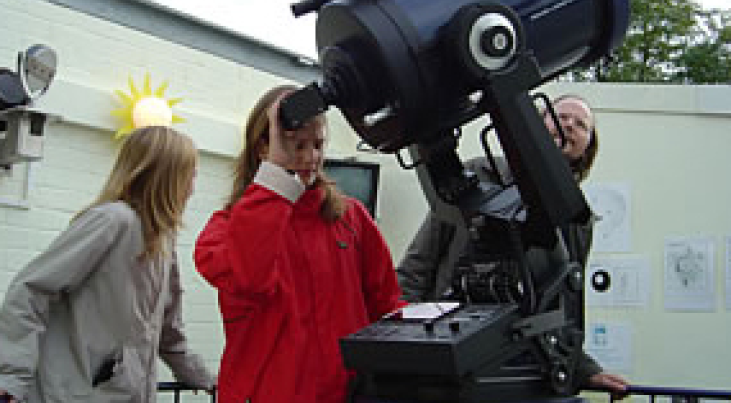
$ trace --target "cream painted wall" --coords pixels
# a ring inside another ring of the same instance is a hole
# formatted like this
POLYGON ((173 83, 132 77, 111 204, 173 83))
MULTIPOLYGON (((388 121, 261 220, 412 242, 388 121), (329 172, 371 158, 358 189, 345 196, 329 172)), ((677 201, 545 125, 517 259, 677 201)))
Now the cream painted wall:
MULTIPOLYGON (((49 126, 44 160, 33 165, 28 176, 22 165, 0 175, 0 290, 4 290, 13 275, 41 250, 64 228, 72 213, 88 203, 99 188, 115 155, 116 145, 110 138, 117 125, 109 112, 119 106, 112 91, 127 91, 128 76, 138 84, 149 71, 154 87, 168 80, 167 96, 185 99, 174 110, 188 120, 176 127, 194 137, 202 153, 197 189, 186 213, 187 226, 179 241, 184 270, 186 320, 193 347, 204 354, 213 369, 217 366, 223 340, 214 292, 195 273, 190 256, 193 240, 213 210, 219 208, 229 188, 231 158, 240 148, 239 131, 245 114, 259 94, 282 79, 47 3, 0 0, 0 66, 13 67, 16 53, 34 43, 45 43, 58 50, 60 61, 59 76, 37 107, 61 117, 61 121, 49 126)), ((728 389, 731 354, 726 346, 731 330, 731 321, 721 302, 727 291, 723 286, 722 237, 731 233, 731 216, 728 212, 731 190, 724 180, 731 164, 726 156, 731 148, 731 88, 727 86, 701 87, 557 84, 544 88, 551 94, 570 92, 586 96, 597 109, 601 134, 601 152, 590 182, 629 182, 632 190, 633 234, 632 253, 649 255, 653 272, 651 304, 645 309, 588 309, 588 321, 622 321, 634 326, 634 372, 628 375, 635 383, 728 389), (717 310, 708 314, 665 313, 662 302, 662 252, 664 236, 706 234, 717 240, 717 310)), ((382 177, 377 220, 397 261, 400 257, 428 208, 413 172, 399 169, 393 156, 357 154, 357 158, 382 163, 382 177)), ((330 154, 339 157, 354 156, 357 138, 337 112, 332 112, 330 154)), ((486 119, 482 118, 466 127, 459 153, 466 158, 480 154, 477 132, 486 119)))
MULTIPOLYGON (((636 383, 729 389, 728 376, 731 371, 731 352, 728 348, 728 340, 731 333, 731 312, 725 309, 725 298, 731 291, 724 287, 726 249, 723 240, 731 231, 731 214, 729 210, 731 188, 725 178, 731 167, 728 157, 731 146, 731 86, 710 86, 692 87, 672 86, 654 87, 624 85, 607 87, 596 86, 580 91, 598 107, 602 147, 591 182, 627 182, 631 188, 632 206, 632 238, 631 253, 648 256, 651 265, 652 281, 650 304, 646 309, 588 309, 589 320, 627 323, 633 326, 634 373, 629 375, 636 383), (713 313, 665 312, 663 299, 664 245, 667 236, 708 235, 714 240, 716 295, 713 313)), ((595 253, 592 257, 602 257, 608 254, 595 253)))

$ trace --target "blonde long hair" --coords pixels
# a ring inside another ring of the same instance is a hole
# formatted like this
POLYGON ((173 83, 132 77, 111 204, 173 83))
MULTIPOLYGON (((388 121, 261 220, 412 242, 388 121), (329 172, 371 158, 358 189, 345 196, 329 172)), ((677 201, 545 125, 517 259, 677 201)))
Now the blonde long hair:
MULTIPOLYGON (((232 191, 224 208, 229 209, 239 200, 252 181, 261 163, 260 150, 269 140, 269 122, 267 111, 282 93, 294 91, 297 87, 290 85, 281 85, 273 88, 263 94, 250 112, 244 131, 244 147, 235 162, 234 171, 234 181, 232 191)), ((320 210, 321 215, 327 222, 333 222, 341 218, 345 211, 346 207, 345 197, 336 187, 334 182, 325 176, 323 171, 319 170, 313 186, 323 188, 325 192, 325 197, 320 210)), ((316 119, 321 119, 325 125, 325 116, 320 116, 316 119)))
POLYGON ((167 243, 182 225, 182 217, 186 202, 191 191, 192 181, 197 163, 197 149, 190 138, 168 127, 152 126, 134 130, 122 145, 113 168, 102 190, 94 202, 80 212, 77 216, 91 208, 109 202, 124 201, 137 213, 141 221, 144 239, 144 251, 139 258, 145 260, 169 253, 167 243))

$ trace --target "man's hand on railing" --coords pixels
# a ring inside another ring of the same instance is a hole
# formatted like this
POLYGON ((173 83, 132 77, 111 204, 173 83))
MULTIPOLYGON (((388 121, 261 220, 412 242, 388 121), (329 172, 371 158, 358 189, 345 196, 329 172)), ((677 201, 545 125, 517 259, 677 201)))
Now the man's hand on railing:
POLYGON ((589 385, 593 388, 602 389, 608 391, 612 396, 613 400, 618 400, 622 399, 628 395, 629 382, 621 376, 604 372, 602 372, 589 377, 589 385))

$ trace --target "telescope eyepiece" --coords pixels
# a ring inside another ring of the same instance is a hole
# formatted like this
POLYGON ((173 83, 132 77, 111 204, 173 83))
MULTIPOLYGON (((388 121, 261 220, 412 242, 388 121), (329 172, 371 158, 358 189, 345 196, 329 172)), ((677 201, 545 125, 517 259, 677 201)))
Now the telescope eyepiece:
POLYGON ((514 38, 511 31, 507 28, 503 26, 497 26, 488 29, 483 32, 480 39, 481 50, 487 55, 491 57, 500 58, 509 57, 514 46, 514 38))
POLYGON ((319 11, 322 6, 330 0, 305 0, 293 4, 292 3, 290 7, 292 12, 295 17, 299 17, 306 14, 313 12, 319 11))

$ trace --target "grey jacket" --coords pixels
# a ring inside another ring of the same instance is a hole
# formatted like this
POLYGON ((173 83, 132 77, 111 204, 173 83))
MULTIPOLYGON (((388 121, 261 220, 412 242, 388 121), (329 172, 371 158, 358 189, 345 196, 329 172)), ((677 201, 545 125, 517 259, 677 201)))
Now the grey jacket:
MULTIPOLYGON (((447 257, 456 230, 455 226, 440 220, 430 211, 407 249, 403 258, 397 268, 398 280, 403 292, 403 298, 410 302, 434 301, 440 299, 450 288, 453 275, 454 266, 450 265, 447 257)), ((585 266, 591 246, 592 230, 591 225, 584 226, 572 225, 563 232, 568 247, 581 265, 585 266)), ((475 173, 482 182, 496 182, 496 174, 489 167, 486 157, 479 157, 467 161, 464 166, 475 173)), ((592 375, 601 372, 601 368, 589 355, 585 355, 577 370, 579 379, 585 380, 592 375)), ((545 267, 549 258, 545 252, 537 251, 530 251, 527 256, 530 265, 537 267, 545 267)), ((502 159, 496 159, 497 169, 503 179, 507 181, 512 180, 506 161, 502 159)))
POLYGON ((48 248, 16 276, 8 290, 0 312, 0 387, 20 400, 33 403, 70 402, 123 402, 146 403, 155 401, 157 384, 156 377, 157 356, 162 358, 180 382, 207 389, 213 387, 213 380, 199 357, 189 352, 183 330, 181 311, 181 286, 177 262, 174 257, 141 263, 137 258, 143 250, 143 239, 140 220, 134 211, 121 201, 92 208, 77 218, 48 248))
MULTIPOLYGON (((429 211, 419 230, 408 247, 403 258, 397 268, 398 279, 403 293, 403 298, 410 302, 420 302, 437 300, 444 296, 451 284, 454 267, 448 263, 447 255, 454 239, 456 229, 454 225, 440 220, 430 211, 429 211)), ((475 173, 481 182, 496 182, 496 176, 492 170, 488 168, 488 163, 485 157, 478 157, 465 162, 465 167, 475 173)), ((508 165, 503 159, 496 160, 497 168, 505 180, 510 180, 508 165)))

